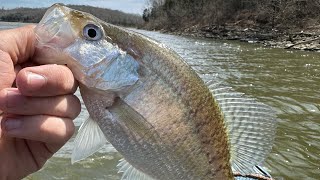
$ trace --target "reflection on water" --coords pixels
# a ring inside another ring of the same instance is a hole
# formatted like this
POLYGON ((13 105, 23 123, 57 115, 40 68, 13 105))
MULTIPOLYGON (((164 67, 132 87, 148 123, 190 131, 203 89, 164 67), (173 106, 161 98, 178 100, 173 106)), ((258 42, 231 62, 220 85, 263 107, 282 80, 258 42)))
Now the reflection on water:
MULTIPOLYGON (((155 32, 138 31, 164 43, 179 53, 200 75, 204 79, 215 79, 233 87, 236 91, 243 92, 250 96, 254 97, 271 106, 276 110, 279 118, 279 122, 273 150, 266 162, 266 166, 270 169, 272 176, 285 179, 320 179, 320 104, 320 93, 316 92, 320 89, 320 54, 309 52, 291 51, 280 49, 267 48, 256 45, 231 41, 214 41, 206 39, 199 39, 179 37, 171 35, 166 35, 155 32)), ((31 179, 46 179, 49 177, 53 179, 120 179, 117 173, 116 164, 121 157, 112 147, 106 147, 93 156, 79 163, 71 165, 70 161, 73 139, 71 139, 46 165, 41 171, 29 177, 31 179)), ((83 111, 76 121, 77 128, 83 120, 88 117, 86 111, 83 111)))

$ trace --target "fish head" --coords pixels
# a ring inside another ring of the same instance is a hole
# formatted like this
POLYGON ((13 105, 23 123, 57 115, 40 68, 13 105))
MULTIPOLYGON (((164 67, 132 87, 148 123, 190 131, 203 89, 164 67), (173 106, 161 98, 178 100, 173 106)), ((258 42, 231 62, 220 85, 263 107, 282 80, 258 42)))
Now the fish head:
MULTIPOLYGON (((42 19, 36 27, 35 32, 37 40, 37 44, 35 60, 41 64, 60 64, 67 65, 73 73, 76 79, 86 86, 93 87, 97 87, 101 89, 118 89, 124 86, 130 85, 137 81, 137 77, 130 78, 130 74, 134 74, 136 77, 137 63, 131 59, 129 63, 121 63, 127 65, 126 69, 131 69, 131 72, 127 72, 129 79, 124 79, 124 83, 119 79, 115 79, 116 76, 119 77, 119 73, 126 74, 125 72, 119 72, 110 67, 113 61, 119 57, 124 56, 124 52, 119 48, 105 32, 102 25, 103 22, 99 19, 90 14, 69 8, 60 4, 55 4, 49 8, 42 19), (117 84, 115 85, 109 82, 117 82, 123 83, 121 85, 117 84), (108 68, 110 73, 106 72, 108 68)), ((115 69, 121 69, 121 67, 115 67, 115 69)))

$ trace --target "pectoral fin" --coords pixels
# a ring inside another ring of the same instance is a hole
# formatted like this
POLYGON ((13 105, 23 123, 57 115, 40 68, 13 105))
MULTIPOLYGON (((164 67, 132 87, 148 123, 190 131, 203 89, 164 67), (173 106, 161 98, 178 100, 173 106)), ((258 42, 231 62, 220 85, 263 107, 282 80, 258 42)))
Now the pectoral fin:
POLYGON ((71 160, 72 164, 85 158, 89 156, 99 150, 107 141, 103 133, 97 123, 89 117, 80 127, 77 135, 74 142, 75 144, 72 154, 71 160))
POLYGON ((160 138, 157 132, 150 122, 148 122, 140 113, 135 110, 120 98, 117 98, 114 103, 112 107, 108 108, 109 112, 113 115, 114 118, 118 119, 121 124, 122 124, 133 133, 137 136, 144 139, 145 140, 149 141, 151 143, 155 143, 159 142, 160 138))

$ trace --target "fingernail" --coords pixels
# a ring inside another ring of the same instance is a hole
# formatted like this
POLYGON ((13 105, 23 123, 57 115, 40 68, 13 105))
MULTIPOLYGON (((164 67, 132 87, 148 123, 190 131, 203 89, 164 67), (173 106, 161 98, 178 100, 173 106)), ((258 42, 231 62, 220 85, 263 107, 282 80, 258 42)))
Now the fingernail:
POLYGON ((6 121, 5 119, 4 126, 6 127, 4 127, 6 131, 8 131, 20 128, 21 126, 21 120, 15 119, 7 119, 6 121))
POLYGON ((21 95, 19 91, 18 90, 10 89, 11 90, 7 90, 7 94, 6 107, 8 108, 12 108, 24 102, 21 101, 21 95))
POLYGON ((33 88, 38 88, 42 87, 45 83, 46 85, 46 78, 43 76, 35 73, 29 72, 27 74, 27 78, 28 84, 33 86, 33 88))

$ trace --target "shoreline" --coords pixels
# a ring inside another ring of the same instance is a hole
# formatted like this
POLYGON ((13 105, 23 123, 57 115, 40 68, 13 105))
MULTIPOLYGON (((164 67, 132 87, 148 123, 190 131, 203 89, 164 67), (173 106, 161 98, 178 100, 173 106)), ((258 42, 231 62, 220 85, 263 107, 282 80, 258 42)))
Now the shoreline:
MULTIPOLYGON (((258 27, 252 28, 238 26, 231 24, 232 25, 220 26, 193 26, 188 28, 182 29, 169 29, 171 30, 164 29, 160 29, 159 32, 166 33, 181 36, 197 37, 210 39, 227 40, 233 40, 250 43, 256 43, 268 47, 286 49, 299 50, 316 52, 320 52, 320 25, 307 28, 303 30, 288 30, 286 31, 274 29, 268 28, 270 29, 258 27)), ((35 23, 12 22, 0 21, 0 24, 6 28, 0 28, 0 30, 3 29, 22 26, 21 25, 33 24, 35 23)), ((142 28, 142 29, 149 30, 149 29, 142 28)))
POLYGON ((280 30, 268 28, 268 29, 257 27, 253 28, 237 26, 232 24, 233 25, 219 26, 202 26, 204 27, 194 26, 182 30, 174 29, 167 30, 165 29, 161 29, 160 32, 167 33, 175 35, 184 36, 206 38, 212 39, 227 40, 235 40, 250 43, 254 43, 261 44, 268 47, 287 49, 320 52, 320 26, 315 26, 307 28, 303 30, 280 30))

